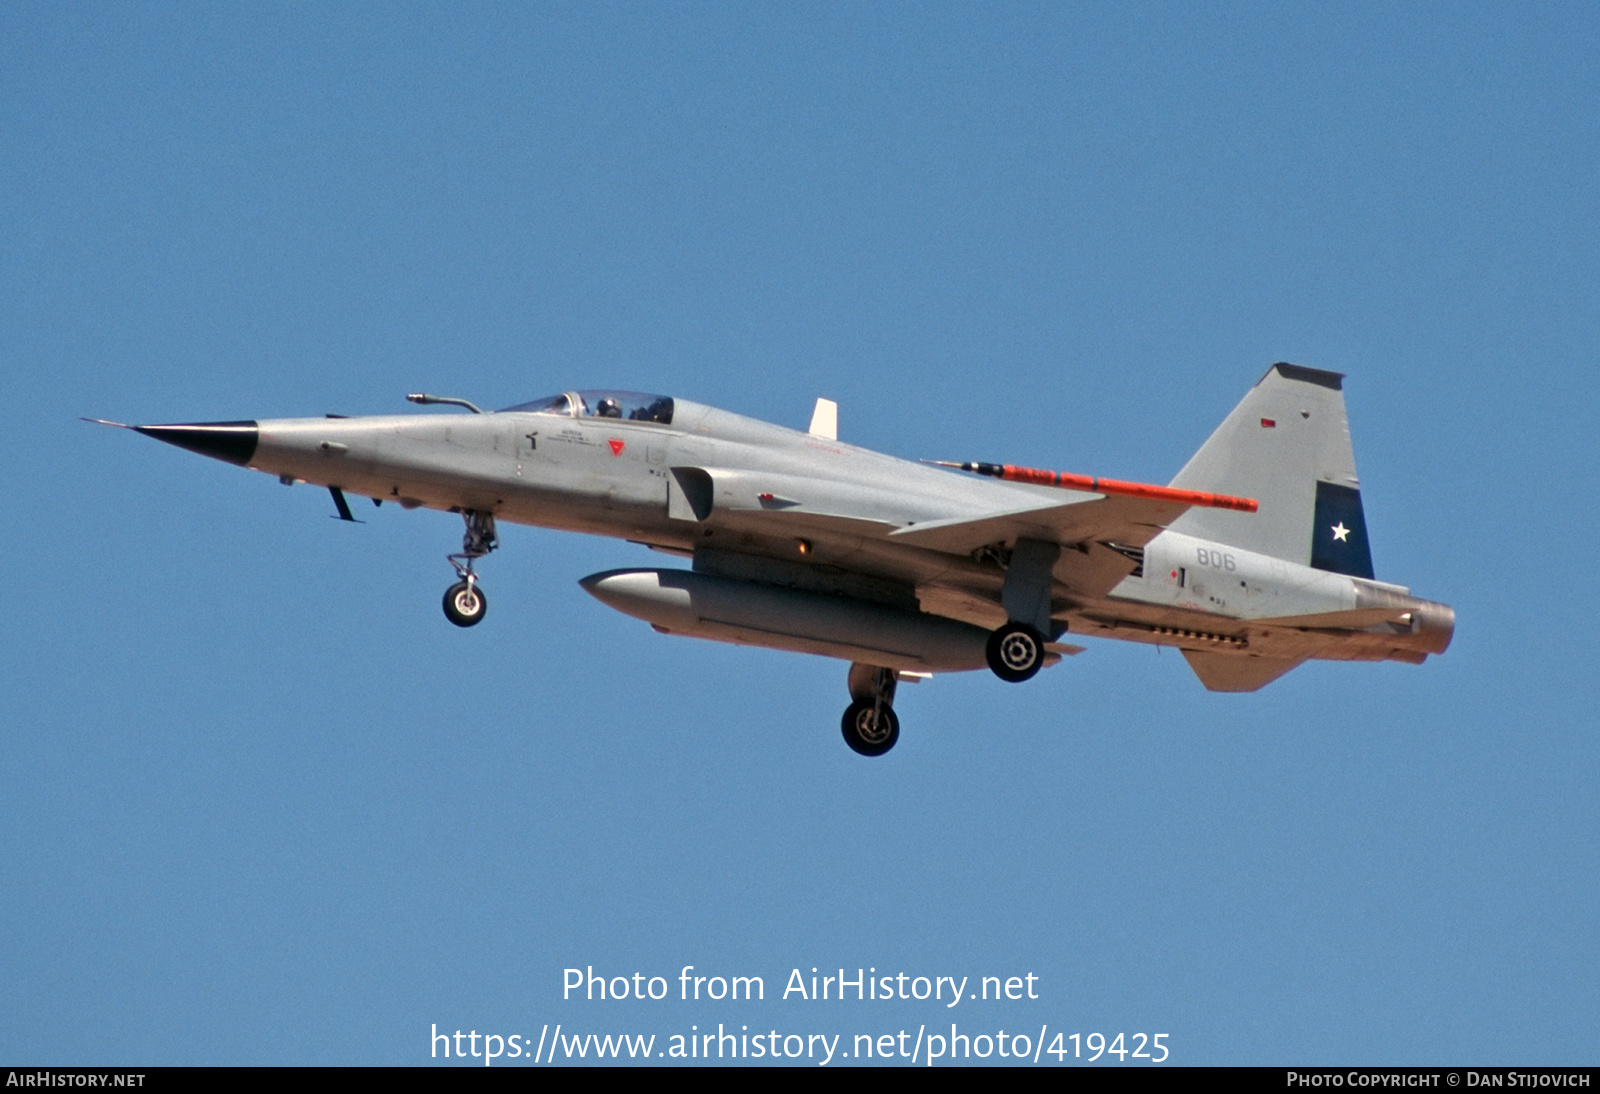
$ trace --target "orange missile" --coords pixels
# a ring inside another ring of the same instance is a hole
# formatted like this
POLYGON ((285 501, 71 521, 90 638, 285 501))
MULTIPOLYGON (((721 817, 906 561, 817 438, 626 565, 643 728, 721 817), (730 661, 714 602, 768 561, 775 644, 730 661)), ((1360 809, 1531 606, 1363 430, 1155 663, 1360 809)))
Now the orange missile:
POLYGON ((1251 513, 1258 512, 1258 503, 1255 499, 1116 480, 1010 465, 930 460, 924 462, 1010 481, 1098 493, 1176 502, 1191 506, 1217 508, 1251 513))

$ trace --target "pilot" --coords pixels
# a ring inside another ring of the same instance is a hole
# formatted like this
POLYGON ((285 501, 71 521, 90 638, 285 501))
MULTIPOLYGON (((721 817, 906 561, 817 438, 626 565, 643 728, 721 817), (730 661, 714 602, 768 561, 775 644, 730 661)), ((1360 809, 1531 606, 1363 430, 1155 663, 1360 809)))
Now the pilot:
POLYGON ((611 418, 622 418, 621 409, 617 401, 611 398, 603 398, 598 402, 596 413, 598 417, 611 418))

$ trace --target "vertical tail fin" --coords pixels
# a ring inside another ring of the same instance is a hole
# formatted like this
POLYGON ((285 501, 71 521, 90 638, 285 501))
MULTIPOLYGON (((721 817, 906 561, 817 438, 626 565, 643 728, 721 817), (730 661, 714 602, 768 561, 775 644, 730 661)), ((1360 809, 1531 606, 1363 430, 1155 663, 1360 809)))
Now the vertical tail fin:
POLYGON ((1266 373, 1171 482, 1174 487, 1253 497, 1259 501, 1259 512, 1246 514, 1216 509, 1191 509, 1170 526, 1173 530, 1333 572, 1372 578, 1373 567, 1342 392, 1342 374, 1279 363, 1266 373))

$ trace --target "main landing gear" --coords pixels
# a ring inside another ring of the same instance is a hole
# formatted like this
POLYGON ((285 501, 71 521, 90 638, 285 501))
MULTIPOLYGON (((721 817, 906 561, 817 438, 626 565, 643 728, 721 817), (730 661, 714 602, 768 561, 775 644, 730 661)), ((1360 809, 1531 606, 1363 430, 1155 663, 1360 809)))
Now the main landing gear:
POLYGON ((1023 623, 1011 622, 993 631, 986 645, 986 656, 989 667, 1000 679, 1013 683, 1025 681, 1035 676, 1044 663, 1046 639, 1033 627, 1023 623))
POLYGON ((863 756, 879 756, 889 751, 899 739, 899 721, 892 708, 897 682, 896 670, 856 663, 851 666, 848 682, 853 701, 844 713, 841 726, 844 740, 851 749, 863 756))
POLYGON ((475 560, 488 554, 498 546, 494 517, 487 511, 466 510, 461 513, 466 526, 461 553, 446 556, 461 580, 447 589, 443 602, 443 611, 450 622, 461 627, 473 626, 482 620, 486 612, 487 603, 483 591, 479 588, 474 567, 475 560))

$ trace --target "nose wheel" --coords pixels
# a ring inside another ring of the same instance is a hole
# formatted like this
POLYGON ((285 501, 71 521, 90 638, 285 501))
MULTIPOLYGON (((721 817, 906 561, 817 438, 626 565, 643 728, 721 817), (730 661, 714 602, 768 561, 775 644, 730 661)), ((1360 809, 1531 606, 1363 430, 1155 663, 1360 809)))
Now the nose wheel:
POLYGON ((464 580, 452 586, 444 594, 443 609, 446 616, 452 623, 460 627, 470 627, 481 621, 486 611, 486 597, 473 581, 464 580))
POLYGON ((848 684, 854 700, 844 712, 841 727, 845 742, 854 751, 863 756, 879 756, 889 751, 899 739, 899 720, 892 708, 897 682, 895 670, 856 663, 851 666, 848 684))
POLYGON ((890 750, 898 740, 899 730, 898 717, 890 706, 876 704, 870 701, 855 701, 844 712, 841 729, 847 745, 860 755, 872 757, 882 755, 890 750))
POLYGON ((480 622, 486 613, 487 600, 478 584, 473 562, 494 550, 498 545, 493 515, 489 512, 469 510, 462 513, 466 528, 461 552, 446 557, 455 569, 460 580, 446 591, 443 601, 443 610, 450 622, 460 627, 470 627, 480 622))

